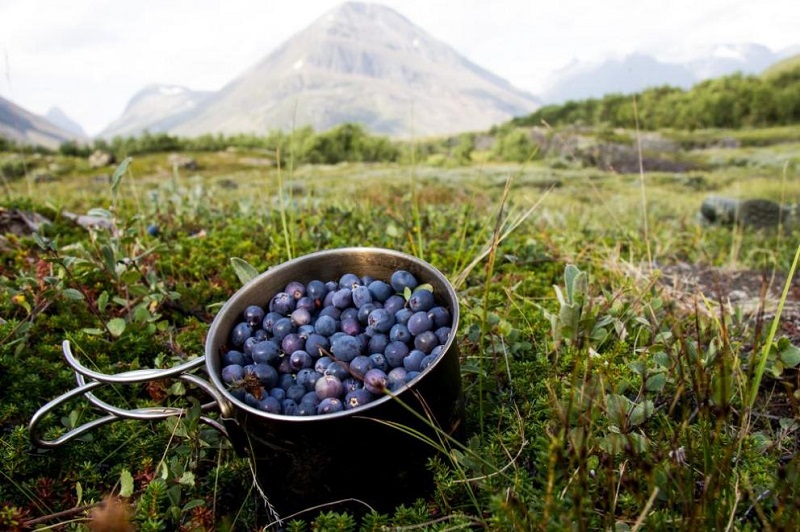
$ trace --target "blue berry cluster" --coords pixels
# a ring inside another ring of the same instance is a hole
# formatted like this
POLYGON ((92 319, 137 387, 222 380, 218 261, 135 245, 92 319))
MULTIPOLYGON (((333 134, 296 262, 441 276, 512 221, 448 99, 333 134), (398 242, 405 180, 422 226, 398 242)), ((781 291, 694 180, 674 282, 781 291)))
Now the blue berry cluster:
POLYGON ((253 408, 274 414, 304 416, 329 414, 362 406, 384 395, 386 390, 396 392, 421 373, 440 355, 451 332, 452 318, 450 311, 436 302, 431 286, 421 284, 413 274, 404 270, 395 270, 388 281, 347 273, 333 281, 313 280, 307 283, 292 281, 282 291, 275 294, 265 307, 253 305, 247 307, 229 335, 229 345, 221 354, 221 377, 233 395, 253 408))

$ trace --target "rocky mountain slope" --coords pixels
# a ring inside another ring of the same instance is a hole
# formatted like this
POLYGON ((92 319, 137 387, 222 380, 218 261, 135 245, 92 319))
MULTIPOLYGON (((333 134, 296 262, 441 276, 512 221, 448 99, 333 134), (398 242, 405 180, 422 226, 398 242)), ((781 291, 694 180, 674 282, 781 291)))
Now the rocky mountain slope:
POLYGON ((82 140, 82 136, 59 127, 43 117, 28 111, 6 99, 0 97, 0 136, 14 141, 20 144, 37 145, 53 149, 58 148, 61 143, 70 140, 82 140))
POLYGON ((151 133, 166 132, 179 123, 182 116, 190 117, 200 104, 213 93, 206 91, 194 91, 185 87, 172 85, 160 85, 152 84, 139 91, 130 101, 120 117, 106 127, 98 136, 105 138, 110 138, 116 136, 129 136, 139 134, 146 130, 151 133))
POLYGON ((217 92, 209 95, 193 107, 166 114, 132 102, 128 109, 140 108, 136 113, 126 111, 104 134, 136 133, 146 129, 188 136, 219 132, 230 134, 245 132, 261 134, 269 131, 311 125, 319 132, 345 122, 358 122, 371 132, 399 137, 420 137, 486 129, 493 125, 535 110, 539 104, 537 99, 461 56, 453 48, 431 36, 394 10, 377 4, 348 2, 330 11, 290 39, 217 92))

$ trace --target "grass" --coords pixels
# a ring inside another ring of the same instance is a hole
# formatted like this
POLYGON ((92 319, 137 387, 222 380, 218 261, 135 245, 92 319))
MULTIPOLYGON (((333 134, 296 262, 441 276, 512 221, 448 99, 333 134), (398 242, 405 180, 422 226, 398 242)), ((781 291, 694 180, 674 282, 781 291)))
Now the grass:
MULTIPOLYGON (((793 279, 796 248, 788 235, 698 226, 694 217, 704 195, 760 196, 792 203, 800 191, 796 156, 782 143, 728 149, 699 147, 686 155, 707 163, 703 172, 622 174, 580 165, 557 167, 545 157, 523 165, 487 162, 455 168, 382 164, 252 168, 237 153, 202 154, 197 172, 167 172, 163 154, 134 157, 115 193, 78 160, 52 182, 6 179, 2 206, 37 211, 54 220, 40 238, 11 236, 0 267, 0 478, 0 528, 86 530, 91 520, 110 519, 114 508, 127 511, 139 530, 257 530, 269 521, 246 460, 236 456, 228 442, 201 422, 197 407, 178 420, 108 424, 63 447, 45 451, 30 446, 26 423, 40 405, 75 386, 59 349, 65 338, 92 369, 113 373, 144 367, 170 367, 202 352, 205 334, 216 310, 241 284, 230 258, 238 257, 261 271, 288 258, 321 249, 353 245, 383 246, 421 255, 446 274, 458 290, 462 317, 458 338, 466 403, 464 441, 431 440, 445 452, 429 464, 436 488, 413 503, 385 513, 354 513, 335 507, 285 520, 286 530, 621 529, 787 529, 798 520, 800 386, 796 343, 800 318, 793 279), (765 295, 748 285, 749 306, 715 295, 713 281, 701 293, 675 272, 774 271, 789 279, 782 294, 765 295), (60 214, 62 210, 84 213, 93 208, 107 209, 117 232, 85 231, 60 214), (150 236, 143 228, 157 223, 160 236, 150 236), (103 500, 123 494, 121 507, 103 500)), ((187 382, 159 382, 97 391, 99 398, 128 408, 193 404, 189 398, 208 399, 187 382)), ((87 404, 75 400, 45 421, 45 435, 51 439, 97 415, 87 404)), ((784 129, 752 136, 784 139, 784 129)))

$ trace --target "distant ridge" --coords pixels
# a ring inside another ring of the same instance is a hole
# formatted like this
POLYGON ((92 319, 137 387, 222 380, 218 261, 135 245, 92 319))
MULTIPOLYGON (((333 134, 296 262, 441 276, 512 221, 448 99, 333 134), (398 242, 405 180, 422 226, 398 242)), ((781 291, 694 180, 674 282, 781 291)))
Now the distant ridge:
POLYGON ((78 135, 59 127, 43 117, 22 108, 8 100, 0 97, 0 136, 14 141, 19 144, 40 146, 52 149, 58 148, 62 142, 72 140, 84 140, 82 136, 78 135))
POLYGON ((473 130, 483 130, 514 117, 532 112, 540 105, 535 97, 466 59, 449 46, 431 36, 394 10, 378 4, 348 2, 328 12, 218 91, 195 101, 192 109, 167 108, 161 99, 146 99, 140 94, 131 101, 126 112, 103 132, 102 136, 164 131, 183 136, 195 136, 207 133, 265 133, 269 131, 310 125, 319 132, 345 122, 361 123, 368 131, 397 137, 434 136, 473 130))

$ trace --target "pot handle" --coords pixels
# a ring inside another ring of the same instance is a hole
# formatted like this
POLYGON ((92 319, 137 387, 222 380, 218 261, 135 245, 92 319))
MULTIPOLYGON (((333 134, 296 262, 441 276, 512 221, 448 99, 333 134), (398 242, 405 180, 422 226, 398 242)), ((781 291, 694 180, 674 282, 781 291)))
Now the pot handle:
POLYGON ((183 364, 167 369, 141 369, 110 375, 94 371, 82 365, 72 353, 69 341, 65 340, 62 344, 62 351, 67 362, 73 368, 78 386, 45 404, 32 417, 29 423, 29 435, 33 444, 42 448, 55 448, 99 426, 122 419, 151 420, 183 415, 187 410, 176 407, 151 407, 127 409, 116 407, 96 397, 93 392, 96 388, 110 384, 134 384, 147 382, 152 380, 172 377, 196 385, 211 396, 213 400, 200 406, 202 411, 218 408, 222 416, 223 423, 205 416, 200 416, 200 421, 216 429, 228 439, 238 434, 229 434, 228 428, 238 427, 232 416, 232 406, 212 384, 189 372, 205 364, 205 357, 199 357, 183 364), (38 433, 38 426, 42 419, 55 408, 78 396, 85 396, 88 401, 108 415, 93 420, 74 428, 52 440, 43 439, 38 433))

